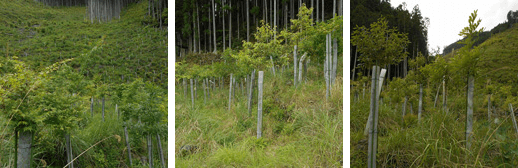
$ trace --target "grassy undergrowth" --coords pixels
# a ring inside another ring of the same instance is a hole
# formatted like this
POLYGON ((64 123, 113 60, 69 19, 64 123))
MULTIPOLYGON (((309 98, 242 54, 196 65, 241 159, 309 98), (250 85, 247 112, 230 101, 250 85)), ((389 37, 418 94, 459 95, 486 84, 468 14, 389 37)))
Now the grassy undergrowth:
MULTIPOLYGON (((424 101, 424 110, 420 124, 417 120, 417 103, 413 102, 413 114, 410 114, 409 105, 407 107, 406 116, 402 117, 402 101, 396 104, 386 103, 380 106, 379 116, 377 165, 384 167, 504 167, 516 167, 518 156, 518 135, 513 127, 509 112, 505 113, 506 109, 499 109, 498 113, 492 115, 490 123, 487 118, 487 102, 483 101, 488 98, 481 94, 476 94, 474 101, 474 119, 472 145, 470 150, 465 148, 466 98, 461 93, 448 97, 449 113, 444 112, 440 107, 435 108, 432 101, 424 101)), ((370 99, 359 96, 359 99, 351 98, 351 120, 351 152, 351 167, 362 167, 366 166, 368 145, 367 136, 363 135, 369 111, 370 99)))
POLYGON ((32 69, 37 71, 56 62, 71 58, 76 58, 70 65, 86 76, 102 75, 108 81, 114 83, 127 82, 138 77, 156 82, 165 88, 167 84, 167 26, 163 29, 157 28, 157 24, 147 16, 147 1, 129 5, 122 10, 121 19, 116 18, 107 23, 90 23, 89 19, 85 17, 86 7, 51 7, 29 0, 17 0, 13 1, 0 1, 0 56, 5 57, 16 56, 30 65, 32 69), (87 57, 80 57, 81 54, 92 49, 104 36, 102 48, 87 57))
POLYGON ((199 85, 194 108, 191 107, 190 88, 185 96, 182 83, 177 83, 175 98, 175 132, 176 140, 175 163, 177 167, 311 167, 340 167, 342 159, 343 133, 342 123, 343 109, 342 82, 341 73, 338 74, 329 102, 325 102, 325 82, 316 67, 310 67, 308 71, 309 75, 307 82, 300 85, 296 88, 292 85, 293 75, 288 70, 281 74, 277 72, 276 76, 269 72, 265 72, 263 98, 263 137, 257 140, 257 90, 255 91, 252 115, 249 115, 244 94, 241 90, 236 89, 236 98, 228 112, 228 86, 211 91, 210 99, 204 104, 203 91, 199 85), (198 147, 193 153, 180 151, 185 144, 198 147))
MULTIPOLYGON (((106 100, 105 105, 105 121, 102 120, 102 107, 101 103, 96 101, 94 104, 94 115, 92 118, 90 110, 83 115, 83 120, 77 130, 72 131, 71 138, 73 152, 75 157, 99 141, 107 137, 116 135, 121 137, 120 141, 115 138, 111 138, 106 140, 94 147, 77 159, 74 163, 76 166, 103 167, 125 167, 129 166, 129 161, 127 157, 127 152, 126 143, 124 139, 124 133, 122 116, 118 119, 118 115, 115 111, 115 104, 110 100, 106 100)), ((62 134, 58 134, 42 128, 40 133, 34 136, 33 145, 33 164, 36 167, 63 167, 66 163, 65 142, 62 134)), ((137 134, 128 129, 132 153, 133 167, 147 167, 147 146, 145 138, 137 138, 137 134)), ((1 167, 9 167, 13 166, 14 156, 14 135, 10 132, 4 132, 7 136, 3 139, 0 155, 1 167)), ((157 143, 155 137, 153 139, 153 159, 154 165, 160 165, 157 143)), ((167 163, 167 137, 161 137, 162 145, 164 156, 167 163)), ((0 117, 0 125, 5 126, 6 119, 0 117)), ((90 104, 85 102, 84 106, 89 106, 90 104)))
MULTIPOLYGON (((112 86, 132 81, 138 77, 146 81, 151 81, 167 89, 167 27, 159 29, 156 22, 147 17, 147 1, 131 4, 123 9, 120 18, 107 23, 91 23, 85 17, 86 7, 49 7, 31 0, 0 1, 0 63, 7 58, 16 58, 26 63, 28 68, 38 72, 56 62, 71 58, 75 58, 68 64, 81 74, 89 81, 97 77, 105 84, 112 86), (103 38, 102 46, 87 56, 83 55, 96 47, 103 38)), ((94 93, 84 92, 82 105, 89 111, 80 116, 79 128, 71 131, 71 142, 74 157, 105 138, 116 135, 121 137, 120 142, 115 138, 109 138, 91 149, 75 161, 75 166, 86 167, 125 167, 129 164, 124 136, 123 121, 117 118, 115 107, 108 94, 106 104, 106 121, 102 121, 100 102, 95 106, 93 118, 89 112, 90 98, 94 93)), ((42 126, 33 137, 32 160, 33 167, 62 167, 66 164, 65 145, 64 136, 42 126)), ((10 120, 0 116, 0 167, 12 167, 14 163, 14 130, 4 125, 10 120)), ((147 167, 147 150, 146 139, 138 137, 129 129, 132 151, 133 167, 147 167)), ((153 137, 153 159, 154 165, 160 165, 159 157, 155 137, 153 137)), ((167 137, 161 137, 165 158, 167 158, 167 137)))

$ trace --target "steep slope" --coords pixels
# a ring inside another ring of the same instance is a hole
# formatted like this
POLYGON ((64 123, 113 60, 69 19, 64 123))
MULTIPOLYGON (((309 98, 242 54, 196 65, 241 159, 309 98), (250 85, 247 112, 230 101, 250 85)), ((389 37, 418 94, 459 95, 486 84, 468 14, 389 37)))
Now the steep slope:
POLYGON ((147 1, 130 5, 124 9, 121 15, 121 19, 115 19, 107 23, 97 23, 91 24, 86 17, 86 7, 49 7, 33 1, 15 0, 14 1, 0 1, 0 55, 4 57, 11 57, 16 56, 30 65, 33 69, 37 70, 50 65, 55 62, 69 58, 75 58, 71 65, 84 75, 90 78, 96 75, 102 76, 103 80, 115 83, 126 82, 137 77, 153 81, 163 86, 167 86, 167 28, 158 29, 156 21, 152 20, 147 15, 147 1), (80 56, 90 50, 96 46, 100 49, 84 58, 80 56))
POLYGON ((479 46, 485 48, 485 51, 480 58, 479 64, 478 64, 480 76, 486 78, 502 83, 514 81, 515 82, 517 81, 518 67, 518 27, 513 25, 513 28, 509 29, 490 38, 479 46))
MULTIPOLYGON (((494 35, 483 42, 478 46, 484 48, 483 53, 481 56, 477 66, 478 66, 479 77, 500 83, 506 83, 514 81, 518 82, 517 76, 518 72, 518 67, 515 65, 518 65, 518 26, 514 26, 504 31, 494 35)), ((445 55, 445 59, 449 61, 453 58, 454 55, 450 52, 445 55)), ((454 54, 458 54, 456 49, 454 54)))

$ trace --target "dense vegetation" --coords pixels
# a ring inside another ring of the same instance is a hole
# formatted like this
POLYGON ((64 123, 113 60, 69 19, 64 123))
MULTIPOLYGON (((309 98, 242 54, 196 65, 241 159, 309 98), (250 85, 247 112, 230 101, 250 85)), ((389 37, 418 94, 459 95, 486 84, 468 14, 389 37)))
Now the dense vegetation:
MULTIPOLYGON (((388 167, 512 167, 518 165, 516 161, 518 148, 516 138, 518 134, 518 128, 515 123, 515 115, 512 107, 516 107, 518 103, 516 85, 518 81, 515 58, 518 30, 515 26, 491 37, 476 47, 477 39, 484 29, 477 28, 480 21, 476 20, 476 11, 470 17, 468 26, 461 31, 464 47, 456 50, 454 55, 446 57, 436 54, 433 63, 427 64, 422 56, 408 62, 411 68, 406 78, 397 78, 387 81, 382 90, 379 111, 377 165, 388 167), (423 88, 421 101, 419 97, 419 86, 423 88), (419 100, 423 103, 422 107, 418 106, 419 100), (422 108, 421 116, 417 113, 422 108)), ((370 107, 369 88, 364 86, 370 86, 367 76, 359 76, 358 81, 352 81, 359 87, 354 87, 351 91, 351 165, 360 167, 366 165, 367 155, 367 141, 364 131, 368 115, 367 111, 370 107)))
POLYGON ((254 41, 247 42, 243 40, 242 46, 215 53, 192 53, 186 55, 175 64, 176 85, 175 114, 175 128, 176 143, 175 159, 177 167, 308 167, 338 167, 342 165, 342 118, 343 114, 342 93, 342 46, 342 17, 335 14, 333 18, 316 23, 311 18, 313 10, 302 3, 296 19, 292 19, 289 28, 276 29, 263 20, 256 33, 252 33, 254 41), (257 71, 265 72, 262 90, 258 86, 257 71), (262 107, 262 133, 257 133, 260 129, 256 127, 260 112, 259 107, 262 107), (323 71, 326 64, 328 73, 325 80, 323 71), (262 92, 262 103, 258 103, 260 89, 262 92))
POLYGON ((133 166, 146 166, 150 163, 148 154, 152 154, 152 164, 157 165, 163 164, 159 156, 163 153, 167 157, 167 30, 163 23, 167 24, 167 9, 160 15, 150 17, 148 0, 130 4, 122 10, 119 18, 103 23, 91 23, 87 16, 87 8, 83 6, 61 7, 50 7, 42 3, 28 0, 15 0, 13 1, 0 1, 0 56, 0 103, 0 166, 5 167, 25 166, 27 162, 32 167, 63 167, 75 157, 74 166, 89 167, 123 167, 133 162, 133 166), (128 136, 131 149, 132 160, 128 159, 128 145, 125 140, 128 136), (150 146, 154 149, 149 153, 150 146))
MULTIPOLYGON (((382 18, 386 19, 388 28, 395 28, 400 33, 405 34, 408 38, 409 43, 405 44, 402 52, 409 53, 404 58, 397 61, 386 67, 381 67, 388 69, 387 78, 400 77, 406 76, 410 67, 408 63, 408 59, 414 59, 420 55, 423 55, 427 61, 430 60, 431 51, 428 51, 428 32, 429 18, 422 16, 418 5, 415 6, 410 10, 404 2, 396 7, 391 7, 390 1, 380 0, 352 0, 350 3, 350 14, 351 18, 350 23, 351 36, 357 27, 362 27, 370 28, 370 25, 382 18)), ((362 53, 357 50, 355 45, 351 43, 351 48, 350 52, 351 56, 351 60, 350 64, 351 68, 351 79, 356 81, 358 73, 367 74, 368 70, 373 68, 359 62, 364 60, 362 53)))

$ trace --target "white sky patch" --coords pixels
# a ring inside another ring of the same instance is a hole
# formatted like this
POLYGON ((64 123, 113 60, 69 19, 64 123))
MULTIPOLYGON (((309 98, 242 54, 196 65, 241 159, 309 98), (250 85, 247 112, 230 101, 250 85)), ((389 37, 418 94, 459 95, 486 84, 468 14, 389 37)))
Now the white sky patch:
POLYGON ((468 25, 468 20, 470 15, 473 11, 478 9, 477 18, 482 20, 479 28, 484 27, 484 31, 489 31, 500 23, 506 22, 507 18, 507 14, 509 10, 518 10, 518 1, 508 0, 483 1, 463 0, 436 0, 432 1, 428 0, 390 0, 391 6, 396 7, 406 1, 407 6, 406 7, 409 12, 412 12, 414 6, 418 4, 423 18, 428 17, 430 20, 430 24, 428 28, 428 47, 430 52, 440 46, 440 53, 448 45, 462 38, 462 37, 458 35, 461 30, 468 25))

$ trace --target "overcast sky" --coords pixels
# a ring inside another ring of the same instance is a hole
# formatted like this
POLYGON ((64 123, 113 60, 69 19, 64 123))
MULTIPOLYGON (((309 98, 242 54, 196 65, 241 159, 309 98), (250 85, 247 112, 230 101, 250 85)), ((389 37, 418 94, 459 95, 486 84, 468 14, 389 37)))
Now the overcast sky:
POLYGON ((485 0, 487 1, 473 0, 391 0, 390 2, 393 7, 396 7, 403 2, 406 2, 408 11, 411 12, 414 6, 418 4, 422 16, 430 18, 430 24, 428 28, 428 40, 430 52, 438 46, 441 48, 441 54, 444 47, 462 38, 462 37, 458 35, 461 30, 468 25, 468 20, 470 15, 474 10, 478 9, 478 18, 482 20, 479 28, 482 27, 488 31, 497 25, 506 21, 506 17, 509 10, 518 10, 518 1, 514 0, 485 0))

